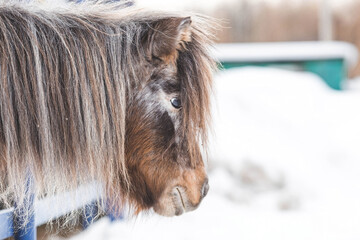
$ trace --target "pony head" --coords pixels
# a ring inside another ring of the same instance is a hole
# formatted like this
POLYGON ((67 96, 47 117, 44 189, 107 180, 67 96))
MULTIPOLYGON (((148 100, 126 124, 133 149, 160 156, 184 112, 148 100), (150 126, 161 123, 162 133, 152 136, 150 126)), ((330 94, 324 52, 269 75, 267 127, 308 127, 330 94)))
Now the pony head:
POLYGON ((205 142, 209 116, 209 96, 211 84, 211 61, 206 54, 202 41, 192 26, 192 21, 190 17, 168 17, 151 22, 149 28, 142 37, 141 61, 140 65, 144 74, 144 82, 133 93, 128 101, 127 110, 125 144, 125 158, 130 179, 133 185, 130 192, 132 197, 140 208, 146 208, 153 207, 157 213, 168 216, 177 215, 195 209, 208 192, 209 186, 201 152, 200 141, 205 142))

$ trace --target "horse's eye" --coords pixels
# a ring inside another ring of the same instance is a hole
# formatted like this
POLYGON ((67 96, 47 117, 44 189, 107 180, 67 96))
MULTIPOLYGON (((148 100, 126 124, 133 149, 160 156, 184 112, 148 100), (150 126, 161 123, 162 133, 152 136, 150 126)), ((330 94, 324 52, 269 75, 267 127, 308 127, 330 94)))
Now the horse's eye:
POLYGON ((170 101, 173 107, 177 109, 180 109, 181 107, 181 103, 180 99, 176 98, 172 98, 170 101))

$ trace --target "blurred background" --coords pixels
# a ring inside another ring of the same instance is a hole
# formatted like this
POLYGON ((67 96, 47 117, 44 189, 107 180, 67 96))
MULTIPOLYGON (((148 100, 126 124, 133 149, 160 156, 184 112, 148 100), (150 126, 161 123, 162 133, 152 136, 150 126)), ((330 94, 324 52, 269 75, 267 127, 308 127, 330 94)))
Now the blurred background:
MULTIPOLYGON (((138 6, 157 9, 177 11, 189 11, 206 14, 222 21, 222 27, 217 33, 217 42, 268 42, 291 41, 308 41, 327 40, 344 41, 352 43, 360 48, 360 1, 354 0, 196 0, 184 0, 180 1, 176 0, 139 0, 135 1, 138 6)), ((353 76, 360 74, 360 67, 358 64, 357 67, 352 69, 350 75, 353 76)))
POLYGON ((223 26, 216 31, 217 44, 213 54, 226 68, 216 72, 213 107, 214 123, 208 162, 210 185, 210 191, 198 210, 176 218, 164 218, 151 213, 143 214, 135 218, 127 217, 123 220, 113 223, 108 219, 102 219, 72 239, 277 239, 315 239, 360 239, 360 80, 360 67, 357 56, 360 45, 360 0, 151 0, 136 0, 138 6, 157 9, 198 12, 221 20, 223 26))

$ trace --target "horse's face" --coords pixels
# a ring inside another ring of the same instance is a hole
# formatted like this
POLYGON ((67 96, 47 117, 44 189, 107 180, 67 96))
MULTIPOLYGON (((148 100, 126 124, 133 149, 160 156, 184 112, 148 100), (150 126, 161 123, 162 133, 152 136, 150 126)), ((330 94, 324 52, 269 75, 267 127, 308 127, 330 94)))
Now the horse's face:
POLYGON ((182 106, 182 99, 187 90, 184 86, 178 70, 177 61, 180 45, 190 40, 190 18, 184 19, 171 19, 165 22, 156 24, 153 32, 149 32, 144 38, 144 48, 147 61, 140 66, 146 80, 132 95, 127 106, 125 153, 126 157, 126 163, 131 183, 130 198, 139 210, 148 209, 153 207, 156 212, 162 215, 169 216, 178 215, 195 209, 208 192, 209 187, 206 173, 198 142, 191 141, 196 138, 196 131, 189 135, 186 130, 192 122, 185 122, 184 111, 187 106, 182 106))

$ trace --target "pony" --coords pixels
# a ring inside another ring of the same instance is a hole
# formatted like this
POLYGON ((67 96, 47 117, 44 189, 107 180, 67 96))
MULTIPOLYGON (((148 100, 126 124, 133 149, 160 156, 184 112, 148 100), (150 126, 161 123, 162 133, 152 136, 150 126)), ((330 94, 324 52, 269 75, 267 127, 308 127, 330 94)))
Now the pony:
POLYGON ((0 201, 4 207, 16 204, 17 208, 26 205, 30 195, 37 199, 72 190, 94 181, 101 184, 101 193, 98 201, 100 206, 120 210, 127 204, 137 213, 152 209, 160 215, 173 216, 196 209, 209 190, 204 158, 206 154, 207 134, 210 123, 210 100, 213 72, 216 66, 209 53, 212 42, 210 19, 200 15, 149 11, 122 3, 113 3, 97 1, 56 5, 32 2, 19 3, 8 1, 0 3, 0 201))

